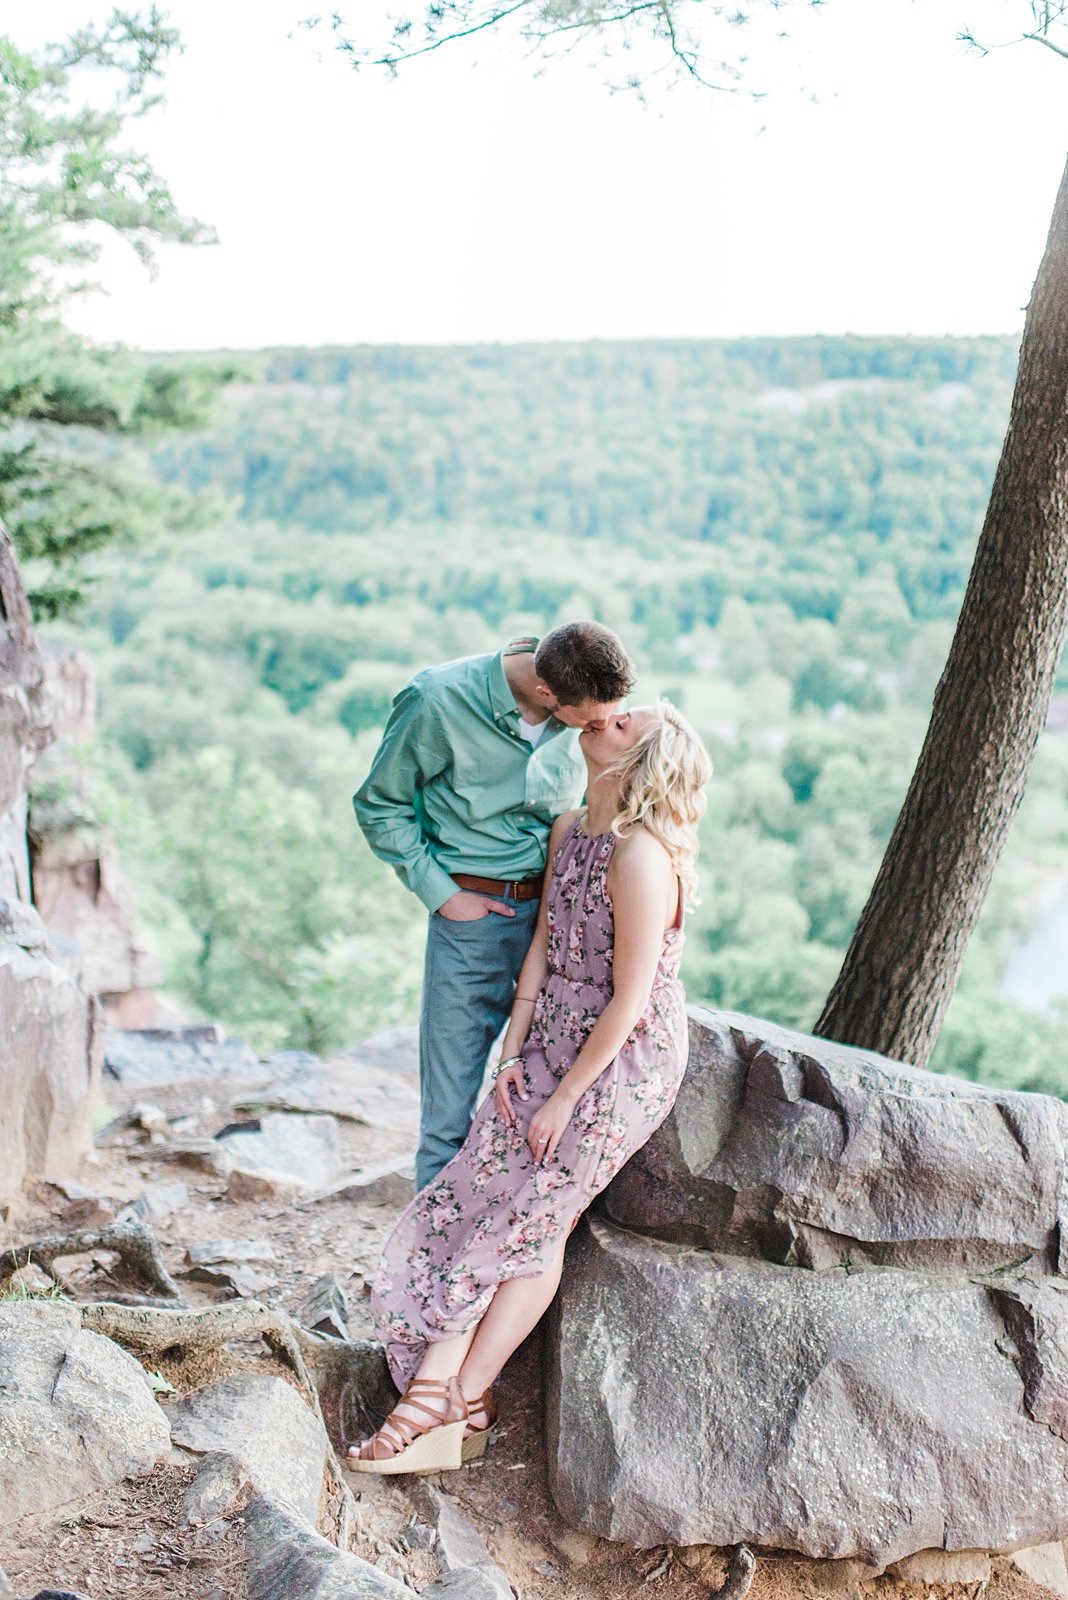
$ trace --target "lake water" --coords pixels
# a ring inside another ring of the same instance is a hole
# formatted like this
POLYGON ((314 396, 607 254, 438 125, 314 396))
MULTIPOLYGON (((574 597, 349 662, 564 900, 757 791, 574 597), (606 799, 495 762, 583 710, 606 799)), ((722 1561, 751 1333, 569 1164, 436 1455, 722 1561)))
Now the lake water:
POLYGON ((1039 901, 1035 924, 1030 934, 1013 949, 1007 961, 1000 988, 1002 994, 1036 1010, 1048 1010, 1055 998, 1068 996, 1068 881, 1062 881, 1045 892, 1039 901))

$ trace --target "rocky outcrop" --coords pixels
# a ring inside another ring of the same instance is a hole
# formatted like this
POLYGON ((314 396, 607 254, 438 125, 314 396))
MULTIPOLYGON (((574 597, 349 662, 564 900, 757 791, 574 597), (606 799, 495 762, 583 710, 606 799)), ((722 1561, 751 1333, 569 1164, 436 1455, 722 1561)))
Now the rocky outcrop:
POLYGON ((196 1453, 227 1452, 240 1463, 257 1489, 273 1498, 312 1528, 316 1526, 330 1445, 323 1426, 295 1388, 281 1378, 253 1372, 238 1372, 180 1401, 170 1410, 171 1434, 175 1444, 196 1453))
POLYGON ((1068 1105, 1051 1097, 995 1089, 924 1071, 742 1016, 691 1010, 690 1065, 674 1109, 661 1129, 612 1184, 605 1201, 611 1220, 666 1240, 810 1268, 863 1263, 939 1268, 1058 1270, 1065 1216, 1068 1105))
POLYGON ((0 1499, 8 1525, 27 1515, 51 1512, 132 1475, 148 1471, 169 1456, 170 1430, 144 1371, 132 1357, 107 1338, 82 1329, 77 1307, 57 1302, 18 1301, 0 1305, 0 1499))
POLYGON ((551 1487, 561 1511, 577 1528, 634 1544, 748 1544, 864 1564, 876 1571, 921 1552, 1010 1551, 1068 1535, 1068 1289, 1062 1252, 1068 1107, 1052 1098, 984 1089, 741 1017, 694 1010, 688 1073, 672 1116, 616 1180, 570 1249, 550 1343, 549 1422, 551 1487))
POLYGON ((329 1600, 410 1600, 411 1590, 355 1555, 344 1553, 303 1526, 282 1507, 262 1495, 252 1500, 241 1517, 247 1535, 249 1600, 329 1600))
POLYGON ((34 760, 52 738, 51 710, 45 686, 44 663, 33 633, 32 623, 10 536, 0 523, 0 899, 29 901, 31 897, 26 833, 27 775, 34 760))
POLYGON ((221 1132, 215 1139, 230 1166, 230 1194, 236 1198, 257 1198, 276 1194, 283 1195, 322 1188, 331 1183, 343 1169, 338 1124, 332 1115, 272 1112, 221 1132))
POLYGON ((37 912, 22 901, 0 901, 0 1018, 4 1019, 0 1059, 0 1201, 15 1194, 28 1175, 60 1176, 73 1171, 92 1144, 92 1105, 99 1080, 103 1033, 95 1000, 85 994, 55 957, 37 912))
MULTIPOLYGON (((1052 1531, 1068 1529, 1068 1439, 1049 1425, 1057 1405, 1038 1387, 1030 1405, 1003 1288, 900 1269, 810 1271, 651 1241, 597 1220, 571 1252, 554 1345, 550 1444, 554 1497, 566 1518, 587 1531, 638 1545, 747 1543, 798 1551, 812 1557, 858 1559, 879 1568, 924 1548, 1001 1549, 1044 1542, 1052 1531)), ((1068 1340, 1068 1294, 1047 1309, 1047 1337, 1068 1340)))
POLYGON ((256 1094, 253 1103, 281 1110, 302 1112, 320 1111, 375 1127, 411 1134, 413 1141, 419 1127, 419 1098, 417 1088, 406 1083, 395 1071, 381 1067, 354 1050, 324 1061, 305 1052, 280 1052, 267 1063, 280 1074, 267 1089, 256 1094))
POLYGON ((95 736, 95 678, 91 661, 83 652, 52 650, 45 652, 46 685, 52 699, 55 744, 34 772, 29 823, 35 901, 52 935, 75 963, 83 986, 100 998, 112 1027, 151 1027, 159 1018, 154 989, 163 979, 159 964, 144 940, 133 895, 120 870, 112 834, 96 815, 80 747, 95 736))
POLYGON ((26 833, 27 773, 53 735, 44 664, 36 642, 10 536, 0 523, 0 1014, 4 1028, 0 1052, 0 1203, 16 1194, 27 1174, 68 1174, 91 1145, 91 1103, 100 1069, 100 1030, 96 1004, 60 961, 31 902, 32 885, 26 833))
POLYGON ((139 1085, 158 1087, 197 1082, 214 1082, 221 1078, 240 1084, 264 1085, 272 1076, 270 1069, 263 1066, 250 1046, 241 1039, 227 1037, 218 1023, 207 1023, 184 1026, 126 1030, 108 1029, 105 1048, 105 1068, 109 1076, 128 1086, 139 1085))

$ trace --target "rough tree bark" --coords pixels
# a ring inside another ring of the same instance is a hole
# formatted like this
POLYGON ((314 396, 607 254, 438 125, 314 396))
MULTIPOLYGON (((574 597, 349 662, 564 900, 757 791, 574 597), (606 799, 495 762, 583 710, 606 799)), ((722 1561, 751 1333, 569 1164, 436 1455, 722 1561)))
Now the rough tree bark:
POLYGON ((1068 622, 1068 173, 1066 167, 1026 319, 1009 425, 951 650, 934 699, 929 729, 906 799, 838 978, 816 1026, 816 1034, 924 1065, 930 1057, 974 927, 1025 786, 1046 714, 1068 622))

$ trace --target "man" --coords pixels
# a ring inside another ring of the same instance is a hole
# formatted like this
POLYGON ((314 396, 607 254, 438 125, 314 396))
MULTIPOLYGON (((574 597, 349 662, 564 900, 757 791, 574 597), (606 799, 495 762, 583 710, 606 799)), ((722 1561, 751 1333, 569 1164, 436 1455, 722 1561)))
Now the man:
POLYGON ((470 657, 422 671, 398 696, 367 779, 353 798, 356 817, 372 850, 393 868, 430 912, 420 1022, 421 1125, 415 1184, 422 1189, 458 1151, 468 1132, 491 1044, 510 1012, 518 973, 534 932, 551 821, 582 798, 584 767, 575 730, 603 726, 633 685, 634 670, 617 635, 598 623, 583 620, 556 628, 542 639, 517 638, 496 654, 470 657))

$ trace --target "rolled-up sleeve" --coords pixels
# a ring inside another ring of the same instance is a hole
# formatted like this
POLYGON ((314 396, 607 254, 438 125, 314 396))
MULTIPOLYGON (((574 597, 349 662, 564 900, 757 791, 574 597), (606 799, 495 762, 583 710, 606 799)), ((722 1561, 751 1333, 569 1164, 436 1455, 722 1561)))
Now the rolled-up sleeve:
POLYGON ((373 853, 395 869, 402 881, 432 913, 457 891, 456 883, 435 859, 420 824, 415 798, 422 786, 448 768, 449 753, 435 708, 415 683, 398 695, 369 774, 352 799, 357 821, 373 853))

